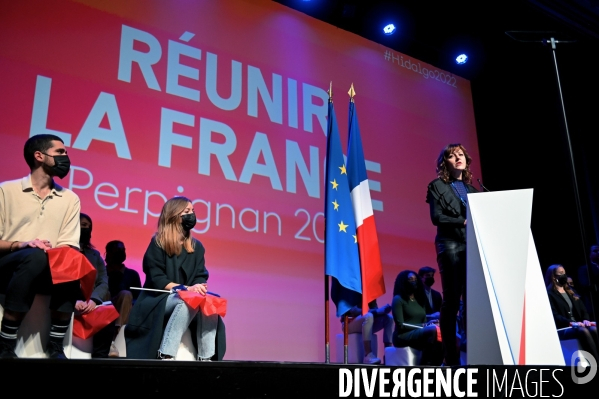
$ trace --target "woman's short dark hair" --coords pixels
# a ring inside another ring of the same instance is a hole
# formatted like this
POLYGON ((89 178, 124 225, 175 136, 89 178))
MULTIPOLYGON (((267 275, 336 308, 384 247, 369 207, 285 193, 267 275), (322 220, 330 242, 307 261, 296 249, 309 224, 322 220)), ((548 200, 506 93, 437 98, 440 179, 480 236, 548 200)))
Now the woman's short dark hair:
POLYGON ((418 272, 418 276, 421 277, 425 274, 428 273, 433 273, 433 275, 436 271, 437 270, 429 266, 424 266, 420 268, 418 272))
POLYGON ((464 154, 466 161, 466 167, 462 174, 462 182, 469 184, 472 182, 472 174, 470 170, 470 166, 472 159, 468 153, 463 145, 459 143, 455 143, 453 144, 448 144, 440 153, 437 159, 436 170, 438 177, 442 180, 447 183, 450 181, 451 176, 447 166, 447 161, 450 155, 456 151, 461 150, 464 154))
POLYGON ((106 244, 105 249, 106 252, 110 252, 115 250, 119 248, 120 246, 124 246, 124 244, 122 241, 118 240, 113 240, 111 241, 110 241, 106 244))
POLYGON ((64 144, 63 140, 59 137, 55 135, 49 134, 39 134, 29 138, 26 142, 24 146, 24 157, 26 162, 32 170, 35 166, 35 158, 34 156, 35 152, 39 151, 43 153, 52 147, 52 141, 59 141, 64 144))

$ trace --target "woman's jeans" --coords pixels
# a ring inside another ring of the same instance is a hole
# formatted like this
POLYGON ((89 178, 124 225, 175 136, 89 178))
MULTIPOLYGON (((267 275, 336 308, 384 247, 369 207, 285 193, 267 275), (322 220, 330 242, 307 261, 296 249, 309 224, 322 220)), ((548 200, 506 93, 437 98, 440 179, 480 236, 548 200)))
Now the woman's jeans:
POLYGON ((195 310, 189 306, 181 299, 177 293, 172 293, 167 297, 165 312, 165 317, 170 316, 164 332, 162 342, 158 353, 175 357, 178 351, 182 337, 192 321, 195 318, 197 322, 197 341, 198 359, 210 359, 215 353, 215 346, 218 318, 217 314, 206 316, 199 309, 195 310))
POLYGON ((462 299, 464 313, 463 320, 464 330, 466 327, 466 243, 451 241, 436 241, 437 260, 441 278, 443 293, 443 300, 440 312, 440 326, 443 344, 443 348, 445 360, 445 364, 451 366, 460 364, 459 353, 456 343, 456 320, 460 305, 460 298, 462 299))

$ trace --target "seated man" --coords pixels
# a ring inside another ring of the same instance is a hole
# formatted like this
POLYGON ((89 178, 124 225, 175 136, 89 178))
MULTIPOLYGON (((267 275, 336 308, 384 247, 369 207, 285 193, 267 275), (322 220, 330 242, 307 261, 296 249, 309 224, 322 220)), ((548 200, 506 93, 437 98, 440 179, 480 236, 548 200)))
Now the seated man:
POLYGON ((392 346, 392 338, 394 322, 391 314, 391 306, 388 304, 379 309, 375 299, 368 304, 369 308, 369 312, 362 316, 362 308, 355 306, 347 312, 349 317, 353 317, 348 326, 348 333, 362 333, 364 352, 365 356, 363 362, 365 364, 380 364, 381 360, 374 355, 372 351, 372 334, 381 330, 384 330, 383 340, 385 348, 392 346))
POLYGON ((425 306, 427 321, 435 320, 439 320, 442 301, 442 297, 441 293, 431 288, 435 281, 434 276, 436 269, 428 266, 424 266, 418 270, 418 275, 422 282, 424 287, 424 291, 427 301, 425 301, 425 306))
POLYGON ((119 353, 114 344, 114 340, 120 331, 120 328, 128 323, 129 315, 133 304, 139 295, 140 291, 136 290, 130 290, 130 287, 141 287, 140 277, 138 272, 125 266, 124 262, 126 259, 126 250, 123 241, 114 240, 107 243, 105 249, 105 258, 108 275, 108 288, 111 301, 119 313, 119 317, 116 321, 113 342, 110 350, 109 357, 119 357, 119 353))
POLYGON ((47 255, 45 251, 54 247, 70 246, 78 249, 80 230, 80 200, 75 193, 55 183, 54 177, 64 178, 69 173, 70 163, 64 143, 59 137, 42 133, 28 139, 24 147, 24 157, 31 171, 30 175, 17 180, 0 183, 0 297, 4 310, 0 332, 0 358, 16 358, 17 334, 22 321, 31 307, 36 293, 50 293, 51 324, 49 340, 45 351, 51 359, 66 359, 63 349, 63 340, 70 323, 76 301, 80 294, 79 281, 53 284, 47 255))

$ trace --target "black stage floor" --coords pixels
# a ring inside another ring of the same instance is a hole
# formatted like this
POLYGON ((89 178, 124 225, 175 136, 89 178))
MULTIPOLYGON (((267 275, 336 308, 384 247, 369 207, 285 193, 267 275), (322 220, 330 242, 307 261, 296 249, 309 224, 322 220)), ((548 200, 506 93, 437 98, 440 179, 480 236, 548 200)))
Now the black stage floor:
MULTIPOLYGON (((15 388, 14 393, 27 394, 37 393, 60 392, 59 385, 69 387, 68 397, 88 398, 103 397, 120 397, 125 394, 133 394, 142 397, 150 395, 167 395, 172 398, 177 398, 193 396, 207 398, 274 398, 323 396, 328 397, 338 397, 339 364, 231 361, 208 362, 112 359, 55 360, 43 359, 15 359, 13 360, 0 360, 0 385, 4 387, 11 386, 15 388)), ((343 367, 355 368, 359 365, 347 365, 343 367)))
POLYGON ((571 377, 572 368, 549 366, 488 366, 409 368, 397 367, 311 363, 234 361, 208 362, 113 359, 81 360, 15 359, 0 361, 0 389, 2 399, 13 393, 25 398, 33 394, 42 394, 46 397, 89 398, 134 395, 138 398, 162 396, 172 398, 190 397, 214 398, 377 397, 468 397, 469 371, 474 372, 472 388, 477 397, 535 397, 548 395, 558 397, 583 394, 586 389, 596 385, 596 377, 588 384, 574 383, 571 377), (450 379, 450 395, 435 393, 436 382, 443 374, 450 379), (425 395, 424 387, 428 383, 433 395, 425 395), (427 383, 425 374, 427 370, 433 373, 427 383), (386 392, 379 391, 382 383, 386 392), (353 376, 353 383, 347 381, 353 376))

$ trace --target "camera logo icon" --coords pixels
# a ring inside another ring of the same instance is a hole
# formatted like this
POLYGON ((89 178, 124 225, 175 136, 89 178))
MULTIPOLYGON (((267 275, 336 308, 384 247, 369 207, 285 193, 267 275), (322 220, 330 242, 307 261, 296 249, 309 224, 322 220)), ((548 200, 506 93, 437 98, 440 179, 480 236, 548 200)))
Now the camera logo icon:
POLYGON ((589 353, 583 350, 578 350, 572 354, 570 365, 571 364, 573 366, 571 370, 571 376, 574 383, 579 384, 585 384, 589 382, 594 378, 597 373, 597 362, 595 358, 589 353))

